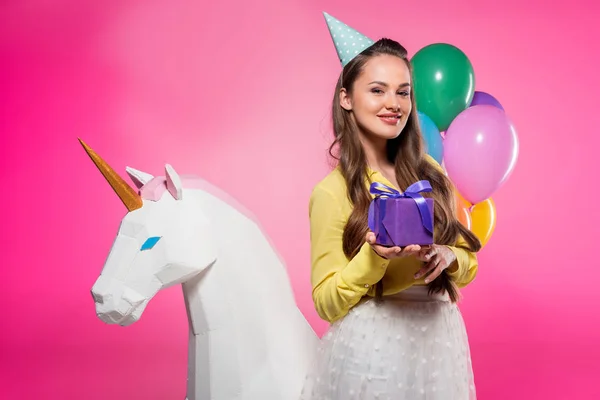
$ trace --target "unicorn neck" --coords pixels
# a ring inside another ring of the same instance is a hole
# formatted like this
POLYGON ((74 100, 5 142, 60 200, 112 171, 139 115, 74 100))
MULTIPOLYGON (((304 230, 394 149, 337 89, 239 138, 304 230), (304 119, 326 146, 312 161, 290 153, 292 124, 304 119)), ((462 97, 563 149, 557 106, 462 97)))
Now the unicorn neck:
POLYGON ((218 261, 206 271, 182 285, 190 327, 188 353, 188 375, 187 394, 189 400, 211 399, 216 400, 291 400, 297 398, 311 354, 310 350, 316 348, 317 337, 296 306, 286 306, 284 295, 283 307, 268 308, 264 306, 264 300, 258 292, 250 294, 232 290, 226 281, 219 276, 221 272, 218 261))
POLYGON ((189 325, 188 368, 187 396, 189 400, 196 399, 237 399, 236 393, 241 392, 241 372, 237 361, 236 332, 234 320, 231 316, 231 310, 227 301, 219 291, 219 280, 214 276, 207 276, 218 274, 217 270, 210 267, 198 276, 186 282, 182 285, 189 325), (217 384, 218 380, 228 384, 217 384), (222 393, 226 388, 230 393, 222 393))

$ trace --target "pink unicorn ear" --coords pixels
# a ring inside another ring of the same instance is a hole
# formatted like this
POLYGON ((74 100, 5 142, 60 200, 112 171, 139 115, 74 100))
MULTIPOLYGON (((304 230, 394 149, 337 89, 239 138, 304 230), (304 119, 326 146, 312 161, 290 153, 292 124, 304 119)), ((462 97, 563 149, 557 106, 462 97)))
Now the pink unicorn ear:
POLYGON ((182 193, 183 189, 182 182, 180 176, 176 172, 170 164, 166 164, 165 168, 166 174, 166 179, 167 189, 176 200, 182 200, 182 193))
POLYGON ((126 167, 126 171, 132 181, 138 189, 139 189, 146 184, 155 177, 152 176, 152 175, 135 169, 130 167, 126 167))

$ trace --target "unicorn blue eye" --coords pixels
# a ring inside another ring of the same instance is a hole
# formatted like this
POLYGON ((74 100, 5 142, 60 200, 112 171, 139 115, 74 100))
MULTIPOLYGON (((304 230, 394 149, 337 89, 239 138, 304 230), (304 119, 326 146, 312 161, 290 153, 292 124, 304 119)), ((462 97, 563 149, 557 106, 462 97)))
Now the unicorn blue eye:
POLYGON ((155 245, 160 239, 162 237, 149 237, 144 243, 141 248, 141 251, 152 249, 155 245))

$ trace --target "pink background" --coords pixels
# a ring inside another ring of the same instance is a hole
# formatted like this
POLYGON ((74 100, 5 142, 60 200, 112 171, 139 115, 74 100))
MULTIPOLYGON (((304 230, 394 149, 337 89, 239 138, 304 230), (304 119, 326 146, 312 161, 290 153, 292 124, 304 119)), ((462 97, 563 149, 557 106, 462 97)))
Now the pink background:
POLYGON ((402 42, 412 54, 429 43, 448 42, 461 48, 474 64, 478 89, 496 95, 518 127, 521 149, 516 171, 494 197, 499 218, 494 236, 480 255, 481 271, 475 283, 464 291, 462 307, 471 340, 476 381, 481 399, 599 399, 596 373, 600 361, 598 308, 600 275, 596 234, 600 220, 597 165, 599 116, 597 97, 600 87, 595 58, 600 37, 597 20, 598 6, 591 1, 563 1, 552 6, 542 1, 360 1, 243 1, 199 2, 179 0, 127 1, 5 1, 0 7, 0 35, 2 91, 0 172, 4 187, 2 202, 0 303, 2 307, 0 355, 0 397, 8 399, 183 399, 185 394, 187 326, 181 291, 176 287, 159 293, 138 323, 127 328, 106 325, 96 318, 89 290, 100 271, 125 210, 82 151, 76 137, 82 137, 121 173, 127 164, 159 175, 167 161, 181 172, 199 174, 235 196, 259 217, 287 264, 298 304, 319 334, 327 327, 316 315, 310 298, 307 204, 312 186, 328 172, 325 149, 329 142, 329 104, 340 67, 321 12, 326 11, 374 39, 387 35, 402 42))

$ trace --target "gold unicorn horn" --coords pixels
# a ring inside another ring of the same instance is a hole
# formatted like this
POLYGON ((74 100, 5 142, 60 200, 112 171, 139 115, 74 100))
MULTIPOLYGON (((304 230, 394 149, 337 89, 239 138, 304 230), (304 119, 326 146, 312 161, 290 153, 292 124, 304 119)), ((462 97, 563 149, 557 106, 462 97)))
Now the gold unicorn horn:
POLYGON ((92 149, 88 145, 78 138, 79 141, 82 145, 88 155, 119 197, 130 212, 137 209, 141 208, 143 204, 142 198, 92 149))

